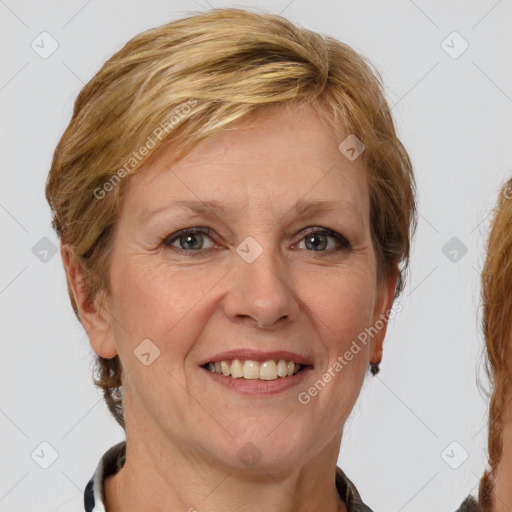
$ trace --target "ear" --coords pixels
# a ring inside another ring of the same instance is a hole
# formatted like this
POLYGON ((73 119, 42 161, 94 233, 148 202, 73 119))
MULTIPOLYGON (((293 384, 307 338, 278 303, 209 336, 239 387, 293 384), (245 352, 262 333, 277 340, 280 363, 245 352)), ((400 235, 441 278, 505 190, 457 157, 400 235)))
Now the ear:
POLYGON ((383 344, 386 332, 391 309, 394 301, 394 295, 398 277, 398 264, 395 263, 389 277, 379 284, 377 292, 372 325, 377 330, 371 341, 371 349, 370 362, 376 364, 381 362, 383 355, 383 344))
POLYGON ((80 314, 81 323, 85 330, 89 339, 91 346, 97 355, 101 356, 108 359, 115 357, 118 353, 114 341, 113 333, 104 293, 103 291, 99 292, 92 300, 89 298, 85 284, 85 271, 82 265, 76 256, 75 252, 69 244, 61 244, 60 251, 67 279, 68 288, 73 294, 75 302, 80 314))

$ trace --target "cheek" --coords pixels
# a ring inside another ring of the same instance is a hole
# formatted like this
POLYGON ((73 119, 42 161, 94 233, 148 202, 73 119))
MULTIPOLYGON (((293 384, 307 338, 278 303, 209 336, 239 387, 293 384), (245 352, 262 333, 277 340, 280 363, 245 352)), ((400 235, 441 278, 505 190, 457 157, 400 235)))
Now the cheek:
POLYGON ((329 351, 344 352, 354 339, 369 326, 372 321, 376 288, 376 283, 372 273, 368 270, 373 267, 361 265, 337 271, 333 268, 326 274, 315 280, 315 284, 310 285, 305 293, 307 301, 319 320, 319 329, 323 324, 322 331, 326 333, 325 342, 329 351))
POLYGON ((298 402, 304 405, 304 414, 322 416, 323 412, 330 411, 322 420, 323 428, 336 432, 346 421, 360 393, 365 377, 369 360, 369 343, 361 343, 357 337, 371 325, 376 288, 376 284, 371 272, 372 266, 361 265, 343 269, 337 272, 331 269, 329 274, 316 281, 316 285, 309 288, 309 300, 314 308, 316 328, 319 333, 325 355, 311 380, 299 389, 298 402))
POLYGON ((195 308, 200 308, 201 301, 211 286, 210 279, 197 273, 197 269, 173 269, 167 264, 150 264, 140 260, 124 267, 123 272, 116 276, 118 285, 115 291, 116 296, 115 300, 116 308, 114 312, 115 320, 114 325, 116 337, 120 342, 120 351, 133 352, 143 340, 150 339, 161 351, 169 365, 183 358, 190 349, 188 341, 194 339, 194 328, 200 329, 199 322, 189 322, 189 318, 193 317, 195 308), (163 352, 172 348, 171 357, 163 352))
POLYGON ((341 272, 331 272, 328 280, 324 278, 321 282, 325 284, 323 294, 318 286, 310 288, 310 303, 314 303, 315 315, 318 319, 317 329, 320 333, 325 355, 320 366, 315 370, 315 389, 307 389, 301 390, 312 396, 318 396, 317 401, 333 411, 337 411, 330 420, 335 425, 345 420, 356 401, 365 378, 370 356, 370 344, 368 339, 364 340, 361 336, 372 323, 376 286, 370 266, 361 265, 345 269, 341 272), (325 388, 329 389, 324 393, 325 388))

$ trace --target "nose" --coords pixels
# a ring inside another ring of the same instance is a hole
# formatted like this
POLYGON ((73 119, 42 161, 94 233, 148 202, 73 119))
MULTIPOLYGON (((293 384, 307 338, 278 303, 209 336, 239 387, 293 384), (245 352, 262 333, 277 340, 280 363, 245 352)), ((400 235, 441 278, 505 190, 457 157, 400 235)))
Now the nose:
POLYGON ((260 329, 271 329, 281 324, 297 320, 299 311, 299 304, 294 291, 294 283, 290 281, 291 272, 284 268, 284 263, 270 250, 265 249, 251 264, 236 254, 234 263, 235 267, 230 274, 230 289, 224 303, 225 314, 234 322, 244 321, 260 329))

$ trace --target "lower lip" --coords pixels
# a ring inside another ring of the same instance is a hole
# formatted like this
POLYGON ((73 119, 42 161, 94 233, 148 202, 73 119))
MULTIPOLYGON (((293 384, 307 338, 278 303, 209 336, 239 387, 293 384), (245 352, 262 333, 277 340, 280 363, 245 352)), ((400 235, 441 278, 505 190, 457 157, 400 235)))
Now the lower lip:
POLYGON ((309 365, 295 375, 284 377, 278 377, 277 379, 268 381, 257 379, 247 379, 241 378, 235 379, 231 377, 214 373, 204 368, 200 368, 206 372, 213 381, 222 385, 234 391, 244 395, 249 395, 266 396, 280 393, 299 384, 305 378, 307 373, 312 369, 309 365))

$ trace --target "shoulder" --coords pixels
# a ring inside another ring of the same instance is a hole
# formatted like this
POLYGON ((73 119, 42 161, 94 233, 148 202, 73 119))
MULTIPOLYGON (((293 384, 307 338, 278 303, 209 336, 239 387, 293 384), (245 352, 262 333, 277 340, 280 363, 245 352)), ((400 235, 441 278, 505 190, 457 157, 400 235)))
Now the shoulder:
POLYGON ((477 501, 472 496, 468 496, 457 510, 456 512, 482 512, 482 510, 479 505, 477 501))
POLYGON ((344 501, 347 507, 348 512, 373 512, 368 506, 364 504, 357 489, 353 483, 338 466, 337 468, 336 473, 336 484, 339 495, 344 501))

